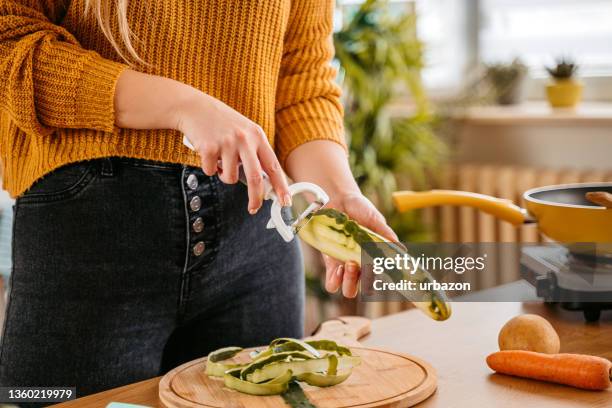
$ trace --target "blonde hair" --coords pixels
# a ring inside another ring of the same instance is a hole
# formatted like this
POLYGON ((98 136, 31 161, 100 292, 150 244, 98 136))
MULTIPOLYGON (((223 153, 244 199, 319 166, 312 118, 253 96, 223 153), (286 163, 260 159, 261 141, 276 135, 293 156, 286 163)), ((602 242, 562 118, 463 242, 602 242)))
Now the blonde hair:
POLYGON ((128 4, 129 0, 85 0, 85 9, 86 13, 91 11, 95 17, 103 33, 122 59, 132 65, 137 62, 145 64, 134 48, 132 40, 134 36, 129 27, 127 16, 128 4), (117 39, 114 33, 113 28, 115 21, 119 35, 117 39))

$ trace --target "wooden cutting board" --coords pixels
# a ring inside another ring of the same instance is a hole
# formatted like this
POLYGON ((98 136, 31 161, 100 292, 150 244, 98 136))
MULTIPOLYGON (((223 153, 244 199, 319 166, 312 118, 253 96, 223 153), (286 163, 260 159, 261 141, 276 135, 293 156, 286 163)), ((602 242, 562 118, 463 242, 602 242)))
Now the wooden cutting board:
MULTIPOLYGON (((407 354, 363 347, 357 340, 370 332, 370 320, 359 317, 345 317, 323 323, 313 338, 328 338, 350 347, 354 354, 362 357, 362 364, 354 369, 352 375, 344 382, 336 386, 325 388, 312 387, 302 383, 302 387, 311 402, 318 408, 330 408, 357 407, 361 408, 384 407, 403 408, 412 406, 424 400, 435 392, 437 381, 434 369, 424 361, 407 354)), ((281 396, 252 396, 224 388, 222 380, 209 377, 204 373, 206 358, 201 358, 184 364, 167 373, 159 382, 159 398, 164 406, 175 408, 288 408, 281 396)), ((236 358, 248 360, 248 349, 236 358)))

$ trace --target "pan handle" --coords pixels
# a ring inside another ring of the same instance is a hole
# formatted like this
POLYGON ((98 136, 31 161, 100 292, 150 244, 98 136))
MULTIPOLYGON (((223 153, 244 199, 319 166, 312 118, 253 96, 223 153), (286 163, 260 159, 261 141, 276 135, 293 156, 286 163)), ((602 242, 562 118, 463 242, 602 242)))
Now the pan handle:
POLYGON ((422 192, 406 191, 394 192, 392 196, 394 204, 398 211, 403 212, 414 209, 444 205, 463 206, 473 207, 517 226, 521 225, 529 219, 526 210, 514 204, 508 200, 502 199, 487 195, 469 192, 450 190, 431 190, 422 192))

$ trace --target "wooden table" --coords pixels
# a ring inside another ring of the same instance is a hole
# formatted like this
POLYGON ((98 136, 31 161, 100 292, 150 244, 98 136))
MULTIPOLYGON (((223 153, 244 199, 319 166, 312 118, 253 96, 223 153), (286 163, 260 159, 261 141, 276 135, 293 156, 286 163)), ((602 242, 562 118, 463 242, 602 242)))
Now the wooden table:
MULTIPOLYGON (((434 322, 415 309, 378 319, 373 322, 371 335, 361 342, 367 345, 413 354, 430 362, 437 370, 439 383, 437 392, 418 407, 516 407, 520 408, 605 407, 612 407, 612 389, 601 392, 584 391, 563 386, 492 374, 485 363, 486 355, 497 350, 497 335, 500 328, 510 318, 521 313, 534 313, 546 317, 557 330, 561 338, 562 351, 599 355, 612 360, 612 311, 603 312, 599 323, 585 323, 581 313, 565 311, 538 303, 479 303, 455 302, 453 306, 453 317, 445 322, 434 322)), ((158 377, 146 381, 118 388, 62 404, 57 407, 105 407, 110 401, 125 402, 150 406, 159 406, 157 395, 158 377)))

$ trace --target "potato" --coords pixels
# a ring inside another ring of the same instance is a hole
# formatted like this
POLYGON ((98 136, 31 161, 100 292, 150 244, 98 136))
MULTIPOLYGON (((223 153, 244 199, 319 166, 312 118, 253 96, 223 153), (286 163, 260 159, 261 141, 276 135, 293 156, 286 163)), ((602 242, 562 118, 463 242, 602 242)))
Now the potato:
POLYGON ((558 334, 552 326, 547 320, 540 316, 532 314, 526 314, 517 316, 509 320, 501 329, 498 337, 498 341, 500 350, 521 350, 538 352, 550 354, 560 353, 560 340, 558 334))

